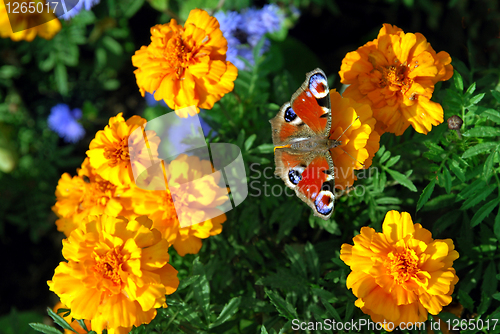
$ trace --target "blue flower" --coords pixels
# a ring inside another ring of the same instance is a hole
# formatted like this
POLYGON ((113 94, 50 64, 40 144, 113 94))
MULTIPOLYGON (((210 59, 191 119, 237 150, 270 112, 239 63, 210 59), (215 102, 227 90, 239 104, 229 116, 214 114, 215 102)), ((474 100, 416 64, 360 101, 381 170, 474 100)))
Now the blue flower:
POLYGON ((58 104, 51 108, 51 112, 47 120, 48 127, 59 135, 66 142, 71 143, 75 143, 81 139, 85 135, 85 131, 81 124, 76 121, 82 117, 82 112, 80 109, 76 109, 70 110, 69 106, 65 104, 58 104))
POLYGON ((148 92, 146 92, 145 97, 146 103, 149 107, 153 107, 159 104, 163 106, 168 107, 164 100, 157 101, 154 97, 154 93, 152 94, 148 92))
POLYGON ((56 16, 68 20, 77 15, 84 7, 86 11, 89 11, 92 7, 100 2, 100 0, 62 0, 58 2, 56 9, 56 16))
POLYGON ((222 11, 220 11, 216 13, 215 12, 214 17, 218 20, 220 27, 220 29, 224 32, 228 33, 230 35, 234 34, 234 32, 238 29, 241 24, 241 15, 238 13, 234 11, 228 11, 227 13, 222 11))
MULTIPOLYGON (((221 30, 228 43, 228 49, 226 55, 227 60, 233 63, 238 69, 243 70, 246 68, 246 63, 237 57, 241 57, 247 60, 250 64, 254 65, 254 59, 252 50, 265 35, 267 33, 271 33, 280 29, 284 16, 277 5, 266 5, 261 9, 249 8, 245 10, 240 14, 233 11, 226 12, 219 11, 214 15, 219 22, 221 30)), ((269 40, 265 39, 264 44, 259 54, 261 55, 269 49, 270 45, 269 40)))
POLYGON ((263 7, 261 11, 261 17, 263 26, 267 29, 267 32, 272 33, 280 30, 282 23, 284 20, 284 16, 282 12, 277 5, 273 4, 268 4, 263 7))
POLYGON ((243 24, 242 29, 248 34, 248 38, 256 39, 258 41, 262 36, 268 32, 267 28, 264 25, 262 21, 262 11, 260 10, 250 8, 245 10, 242 14, 242 22, 243 24))

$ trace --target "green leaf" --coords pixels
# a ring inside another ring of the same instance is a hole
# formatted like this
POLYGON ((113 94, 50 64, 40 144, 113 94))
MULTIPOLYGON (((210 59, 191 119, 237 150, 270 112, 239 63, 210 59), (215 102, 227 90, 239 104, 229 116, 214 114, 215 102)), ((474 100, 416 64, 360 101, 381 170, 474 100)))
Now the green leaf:
POLYGON ((339 314, 335 309, 328 301, 323 298, 320 298, 320 299, 322 303, 325 307, 329 315, 333 317, 336 321, 341 322, 342 320, 339 314))
POLYGON ((194 283, 193 288, 194 297, 201 308, 208 323, 210 316, 210 287, 206 275, 200 275, 199 279, 194 283))
POLYGON ((124 12, 124 16, 128 18, 132 17, 142 6, 144 2, 144 0, 132 0, 134 1, 129 1, 127 4, 127 6, 124 12))
POLYGON ((238 310, 238 308, 241 302, 241 297, 233 297, 224 307, 223 309, 214 323, 210 325, 210 328, 216 327, 224 323, 230 319, 238 310))
POLYGON ((466 94, 471 95, 473 94, 476 88, 476 84, 475 82, 471 84, 468 88, 466 92, 466 94))
POLYGON ((264 325, 261 326, 261 330, 260 334, 268 334, 268 332, 264 325))
POLYGON ((497 111, 492 109, 488 109, 481 113, 481 116, 483 116, 492 121, 498 124, 500 124, 500 113, 497 111))
POLYGON ((450 173, 446 167, 443 167, 443 168, 444 186, 447 193, 449 194, 451 190, 452 185, 452 181, 450 173))
POLYGON ((380 159, 380 163, 382 164, 386 161, 388 160, 391 155, 391 152, 387 151, 385 151, 385 152, 380 159))
POLYGON ((465 201, 460 209, 462 210, 466 210, 473 207, 479 203, 487 198, 496 188, 495 186, 490 186, 486 187, 480 189, 482 190, 478 192, 473 196, 472 196, 467 200, 465 201))
POLYGON ((497 238, 497 240, 500 240, 500 210, 499 210, 495 219, 494 226, 494 232, 497 238))
POLYGON ((437 179, 433 178, 430 183, 426 186, 419 198, 417 205, 417 211, 419 211, 427 202, 430 198, 433 192, 435 184, 436 184, 436 180, 437 179))
POLYGON ((56 324, 60 326, 64 329, 66 329, 76 333, 76 331, 71 327, 69 323, 65 321, 63 317, 62 317, 51 309, 52 308, 47 308, 47 312, 49 316, 53 319, 56 324))
POLYGON ((491 295, 496 292, 498 280, 496 278, 496 273, 495 264, 492 260, 490 262, 484 273, 483 278, 483 283, 481 287, 482 292, 484 292, 487 296, 491 296, 491 295))
POLYGON ((15 168, 16 164, 16 160, 14 155, 12 151, 5 148, 0 147, 0 171, 4 173, 9 173, 15 168))
POLYGON ((456 200, 457 195, 453 193, 449 193, 451 194, 443 194, 436 197, 426 203, 425 207, 422 208, 422 211, 430 211, 439 209, 452 205, 456 200))
POLYGON ((123 49, 121 45, 121 44, 111 37, 107 35, 102 38, 102 42, 105 47, 110 51, 116 55, 120 55, 123 53, 123 49))
POLYGON ((38 323, 29 323, 29 327, 30 326, 37 331, 41 332, 45 334, 62 334, 60 331, 55 328, 44 324, 38 323))
POLYGON ((88 332, 89 332, 89 331, 85 323, 85 320, 80 320, 82 319, 76 321, 78 322, 78 323, 81 327, 83 329, 88 332))
POLYGON ((388 161, 385 165, 386 168, 390 168, 391 167, 399 161, 401 157, 400 155, 396 155, 398 156, 394 156, 388 160, 388 161))
POLYGON ((473 195, 474 193, 480 189, 483 189, 486 185, 486 183, 481 179, 477 179, 477 180, 473 182, 474 183, 468 185, 459 193, 458 197, 459 201, 461 199, 467 199, 473 195))
POLYGON ((271 302, 275 307, 281 316, 282 316, 290 320, 297 319, 298 317, 296 310, 290 303, 282 298, 277 292, 270 290, 266 289, 265 292, 271 301, 271 302))
POLYGON ((39 65, 40 70, 46 72, 54 68, 56 59, 55 53, 51 52, 48 57, 42 60, 40 60, 38 65, 39 65))
POLYGON ((500 129, 498 128, 487 126, 477 126, 467 131, 462 134, 464 137, 493 137, 500 136, 500 129))
POLYGON ((375 201, 376 204, 381 205, 394 205, 401 204, 402 200, 400 198, 394 197, 384 197, 380 198, 377 198, 375 201))
POLYGON ((162 12, 168 9, 169 5, 169 0, 149 0, 150 5, 155 9, 158 11, 162 12))
POLYGON ((296 269, 294 271, 298 274, 303 277, 307 277, 307 273, 306 266, 304 262, 302 257, 300 255, 292 246, 286 245, 285 246, 285 251, 292 264, 292 269, 296 269))
POLYGON ((64 96, 68 94, 68 77, 66 67, 63 63, 58 63, 55 67, 54 71, 56 84, 60 94, 64 96))
POLYGON ((459 290, 458 293, 458 298, 461 304, 467 309, 471 312, 473 312, 473 308, 474 302, 470 296, 464 291, 463 290, 459 290))
POLYGON ((457 161, 454 160, 449 163, 449 167, 453 173, 461 180, 459 181, 465 182, 466 178, 464 173, 462 169, 457 161))
POLYGON ((499 198, 495 198, 481 207, 474 215, 471 221, 471 227, 473 227, 477 225, 483 221, 499 203, 499 198))
POLYGON ((449 226, 456 223, 459 217, 463 214, 462 211, 458 210, 454 210, 448 214, 442 216, 434 222, 432 234, 437 235, 441 233, 446 230, 449 226))
POLYGON ((386 168, 387 171, 393 178, 395 180, 410 190, 414 192, 418 191, 417 190, 417 189, 411 180, 408 179, 405 175, 393 170, 387 169, 386 168))
POLYGON ((266 143, 268 144, 262 144, 255 148, 250 150, 249 153, 259 153, 263 154, 268 153, 273 153, 274 151, 274 145, 272 144, 266 143))
POLYGON ((180 291, 184 289, 199 279, 200 276, 198 275, 194 275, 182 280, 181 280, 179 285, 177 289, 177 291, 180 291))
POLYGON ((199 312, 194 310, 187 304, 183 304, 182 306, 179 306, 179 317, 185 321, 193 325, 201 328, 205 328, 205 326, 201 320, 199 316, 199 312))
MULTIPOLYGON (((481 294, 481 302, 479 306, 477 308, 477 312, 479 316, 483 315, 488 309, 491 304, 491 299, 492 301, 491 294, 487 294, 483 291, 481 294)), ((473 333, 475 332, 470 331, 466 333, 468 333, 474 334, 473 333)), ((490 333, 493 333, 491 330, 490 333)), ((467 332, 463 332, 461 333, 465 333, 467 332)))
POLYGON ((500 103, 500 92, 495 90, 491 90, 491 92, 493 96, 497 101, 498 102, 500 103))
POLYGON ((453 79, 455 88, 460 92, 463 92, 463 81, 462 77, 458 71, 454 71, 453 79))
POLYGON ((474 146, 470 148, 463 153, 462 158, 466 159, 488 151, 492 149, 498 145, 498 143, 496 142, 488 142, 484 143, 481 143, 474 146))
POLYGON ((320 276, 320 270, 319 259, 314 247, 311 243, 307 242, 304 249, 305 258, 306 258, 309 270, 309 271, 312 275, 315 281, 315 282, 319 280, 320 276))
POLYGON ((257 135, 255 134, 253 134, 247 138, 244 144, 245 150, 248 151, 252 146, 254 142, 257 137, 257 135))

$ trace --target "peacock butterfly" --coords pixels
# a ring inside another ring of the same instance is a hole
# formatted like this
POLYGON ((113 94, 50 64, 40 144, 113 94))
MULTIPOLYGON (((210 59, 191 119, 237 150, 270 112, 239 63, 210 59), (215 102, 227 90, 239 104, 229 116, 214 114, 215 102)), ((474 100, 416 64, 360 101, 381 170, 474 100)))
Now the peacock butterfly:
POLYGON ((315 215, 326 220, 330 217, 333 211, 335 197, 334 192, 334 168, 330 149, 340 145, 339 140, 330 139, 331 120, 330 97, 326 74, 319 68, 307 73, 305 83, 293 94, 290 102, 286 102, 280 109, 277 115, 271 120, 273 145, 275 146, 275 161, 276 167, 275 174, 280 176, 286 185, 295 191, 296 195, 313 209, 315 215))

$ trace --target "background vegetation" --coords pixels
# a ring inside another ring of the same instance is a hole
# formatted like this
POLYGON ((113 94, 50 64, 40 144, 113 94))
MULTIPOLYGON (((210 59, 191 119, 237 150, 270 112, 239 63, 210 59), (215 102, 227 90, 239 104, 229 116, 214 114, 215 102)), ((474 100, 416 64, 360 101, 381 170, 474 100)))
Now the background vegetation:
MULTIPOLYGON (((181 281, 178 291, 167 299, 168 305, 151 324, 135 329, 133 333, 265 333, 290 332, 291 318, 312 321, 327 318, 343 321, 368 317, 354 306, 355 296, 344 286, 349 269, 339 258, 341 243, 352 243, 352 238, 362 226, 372 226, 379 232, 386 212, 392 209, 409 212, 414 220, 433 232, 433 238, 452 238, 460 255, 454 266, 460 279, 455 289, 453 303, 439 316, 443 319, 500 319, 499 271, 500 205, 499 151, 500 123, 500 4, 494 0, 373 0, 367 1, 286 0, 277 2, 284 9, 299 8, 300 18, 286 20, 283 30, 271 36, 271 48, 246 71, 240 71, 233 94, 228 94, 211 110, 202 113, 202 117, 218 133, 210 140, 235 143, 242 149, 250 182, 260 188, 264 183, 283 188, 282 180, 266 178, 255 170, 274 167, 269 120, 303 81, 305 73, 319 66, 328 74, 332 88, 341 89, 338 76, 341 62, 346 53, 375 38, 383 22, 395 24, 406 32, 422 32, 436 51, 446 50, 452 57, 455 74, 451 81, 437 84, 433 99, 443 105, 446 118, 458 114, 464 121, 460 135, 443 123, 425 136, 409 129, 400 137, 385 133, 373 164, 379 172, 358 182, 367 191, 340 197, 330 222, 312 218, 310 209, 294 196, 249 196, 243 204, 229 212, 222 234, 206 239, 199 254, 180 257, 172 250, 172 265, 178 270, 181 281)), ((140 46, 149 44, 151 26, 169 21, 173 15, 185 19, 192 8, 236 10, 263 5, 262 1, 239 0, 235 1, 197 0, 179 1, 103 0, 90 11, 84 11, 71 20, 63 22, 63 29, 50 41, 38 38, 30 43, 0 39, 0 235, 4 273, 0 285, 0 330, 6 333, 32 333, 28 322, 48 321, 45 309, 58 301, 46 285, 59 261, 63 235, 55 230, 56 215, 50 209, 55 201, 54 189, 62 172, 75 174, 95 133, 104 127, 110 117, 122 111, 126 118, 136 114, 151 119, 169 111, 163 105, 149 107, 138 91, 130 58, 140 46), (51 107, 59 103, 82 109, 86 137, 74 144, 67 144, 46 126, 51 107)), ((500 333, 500 325, 484 333, 500 333)))

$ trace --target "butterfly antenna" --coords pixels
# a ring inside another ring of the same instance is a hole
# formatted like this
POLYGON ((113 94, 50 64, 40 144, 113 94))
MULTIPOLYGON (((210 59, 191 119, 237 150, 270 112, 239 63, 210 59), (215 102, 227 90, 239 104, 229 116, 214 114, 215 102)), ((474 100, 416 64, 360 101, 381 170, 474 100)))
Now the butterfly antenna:
MULTIPOLYGON (((360 118, 358 115, 355 120, 348 126, 338 138, 336 141, 339 142, 339 140, 345 133, 354 123, 354 122, 360 118)), ((347 152, 341 148, 341 150, 345 153, 351 158, 355 161, 362 165, 364 169, 365 165, 358 160, 353 157, 347 152)))
POLYGON ((349 157, 363 166, 364 169, 365 165, 365 164, 360 162, 360 161, 351 156, 350 154, 341 148, 342 151, 349 156, 349 157))
POLYGON ((345 133, 353 124, 355 121, 359 119, 359 116, 357 116, 355 120, 348 126, 338 138, 336 141, 340 141, 339 140, 345 133))
POLYGON ((356 188, 353 186, 349 186, 344 189, 336 192, 335 195, 336 198, 342 197, 343 195, 352 189, 356 188))

